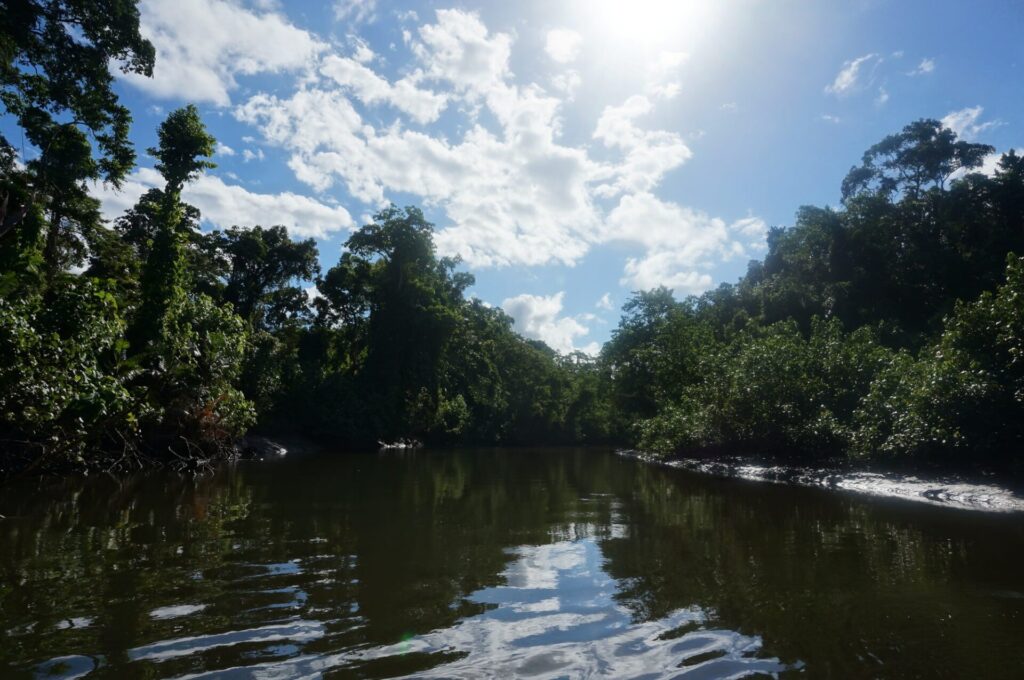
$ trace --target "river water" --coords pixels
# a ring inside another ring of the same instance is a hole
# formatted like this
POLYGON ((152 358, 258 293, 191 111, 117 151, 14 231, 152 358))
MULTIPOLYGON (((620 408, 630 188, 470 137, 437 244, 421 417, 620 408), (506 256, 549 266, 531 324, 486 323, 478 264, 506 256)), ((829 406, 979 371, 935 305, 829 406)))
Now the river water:
POLYGON ((118 479, 108 477, 22 482, 0 491, 0 678, 356 678, 413 677, 438 678, 719 678, 742 677, 877 678, 1024 678, 1024 514, 972 512, 841 492, 728 479, 646 464, 601 450, 484 450, 293 456, 271 461, 237 463, 195 480, 161 470, 118 479))

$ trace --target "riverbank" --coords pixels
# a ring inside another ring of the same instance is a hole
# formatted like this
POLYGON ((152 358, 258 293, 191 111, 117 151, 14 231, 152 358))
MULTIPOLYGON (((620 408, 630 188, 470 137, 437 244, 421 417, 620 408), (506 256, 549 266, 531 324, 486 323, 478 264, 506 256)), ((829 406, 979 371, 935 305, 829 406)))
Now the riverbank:
POLYGON ((1024 512, 1024 496, 1009 485, 987 480, 983 481, 962 476, 914 473, 845 466, 799 466, 773 463, 740 456, 710 459, 682 457, 661 457, 633 450, 620 449, 615 452, 619 455, 652 464, 715 476, 748 480, 819 488, 884 498, 897 499, 963 510, 1004 513, 1024 512))

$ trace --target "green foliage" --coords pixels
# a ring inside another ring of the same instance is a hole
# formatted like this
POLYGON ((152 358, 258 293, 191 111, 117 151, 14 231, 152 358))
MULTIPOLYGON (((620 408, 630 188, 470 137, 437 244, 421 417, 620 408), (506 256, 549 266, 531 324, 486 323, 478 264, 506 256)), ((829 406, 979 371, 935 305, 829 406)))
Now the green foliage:
POLYGON ((850 437, 849 423, 861 395, 867 391, 872 379, 890 355, 865 328, 847 336, 837 321, 825 322, 815 318, 810 337, 806 339, 792 320, 763 327, 752 323, 728 342, 702 355, 698 371, 700 377, 684 389, 679 399, 661 414, 639 422, 640 444, 651 451, 670 452, 685 448, 744 449, 783 453, 834 453, 844 449, 850 437))
POLYGON ((637 294, 624 308, 625 315, 602 354, 607 394, 618 415, 617 432, 648 450, 662 453, 705 451, 834 457, 842 455, 992 464, 1007 469, 1022 469, 1024 375, 1022 369, 1024 266, 1014 253, 1024 253, 1024 162, 1012 151, 1001 158, 993 175, 969 174, 993 149, 962 141, 935 121, 922 120, 872 147, 844 181, 842 209, 801 208, 793 228, 770 230, 764 262, 752 262, 741 281, 678 303, 663 289, 637 294))
POLYGON ((879 374, 857 415, 860 426, 856 442, 858 452, 865 455, 959 457, 1016 466, 1024 463, 1019 456, 1024 436, 1024 258, 1010 256, 1006 272, 1006 283, 995 292, 985 292, 975 303, 959 303, 937 342, 922 351, 917 359, 901 353, 879 374))
POLYGON ((159 349, 163 363, 160 379, 159 402, 164 407, 163 426, 192 439, 206 449, 226 449, 255 422, 255 408, 236 385, 240 377, 248 339, 245 323, 229 306, 221 306, 207 296, 200 295, 187 300, 169 316, 165 345, 159 349))
POLYGON ((31 461, 110 462, 109 452, 190 458, 233 454, 235 441, 251 427, 295 431, 351 447, 411 436, 435 443, 634 442, 651 451, 735 451, 817 456, 960 457, 1020 466, 1024 391, 1024 261, 1007 254, 1024 252, 1024 161, 1012 152, 1002 157, 993 176, 972 174, 992 148, 960 140, 934 120, 919 120, 870 148, 844 182, 842 208, 801 207, 793 228, 770 230, 767 254, 738 282, 680 302, 665 288, 635 293, 600 357, 564 355, 515 333, 509 316, 465 295, 474 281, 457 259, 437 256, 431 225, 418 208, 389 206, 351 235, 336 266, 320 276, 315 242, 292 240, 284 227, 236 227, 203 234, 198 210, 181 202, 182 187, 210 167, 215 142, 192 105, 173 111, 161 125, 153 155, 166 186, 148 192, 108 230, 87 187, 99 178, 118 184, 133 164, 127 113, 111 91, 110 60, 135 73, 151 73, 153 48, 138 35, 138 13, 132 0, 107 3, 18 0, 0 18, 0 99, 40 152, 25 168, 18 165, 10 145, 0 140, 0 436, 31 461), (314 280, 318 294, 311 303, 306 290, 314 280), (70 274, 89 257, 85 275, 70 274))
POLYGON ((319 273, 315 241, 311 239, 299 242, 290 240, 286 227, 278 226, 265 229, 259 226, 249 228, 232 227, 224 232, 215 232, 212 236, 215 248, 226 258, 228 272, 222 297, 233 304, 237 313, 256 328, 279 328, 292 321, 301 322, 309 316, 308 298, 304 290, 291 282, 311 279, 319 273))
POLYGON ((861 166, 852 168, 842 184, 843 199, 847 200, 859 193, 871 191, 888 197, 896 191, 915 199, 929 187, 942 188, 955 172, 980 167, 985 156, 993 152, 993 147, 957 139, 957 134, 937 120, 923 119, 906 126, 900 133, 889 136, 865 152, 861 166))
POLYGON ((159 128, 159 147, 149 151, 158 161, 156 168, 163 174, 166 184, 155 220, 155 232, 141 277, 141 302, 137 316, 131 330, 131 340, 136 350, 142 350, 149 344, 163 340, 169 311, 182 304, 185 294, 184 222, 186 211, 180 200, 180 192, 184 183, 193 178, 203 169, 215 166, 201 158, 213 155, 215 141, 206 131, 195 106, 189 105, 171 113, 159 128))
POLYGON ((166 193, 171 194, 179 192, 186 182, 193 180, 204 170, 215 168, 216 164, 202 159, 212 157, 215 150, 216 140, 208 133, 194 104, 189 104, 170 113, 158 130, 159 143, 157 147, 148 149, 148 153, 156 159, 155 169, 161 173, 167 183, 166 193))
POLYGON ((137 402, 124 382, 127 375, 118 369, 118 360, 125 347, 122 338, 124 324, 112 295, 101 286, 86 280, 63 286, 43 300, 38 295, 11 301, 0 298, 0 428, 3 447, 13 455, 19 452, 37 461, 55 463, 83 460, 84 455, 103 448, 120 448, 137 430, 138 419, 146 414, 146 408, 137 402))
POLYGON ((412 436, 436 442, 490 442, 582 441, 590 437, 596 393, 592 383, 583 403, 575 365, 561 364, 558 355, 542 344, 525 340, 512 331, 510 317, 463 295, 473 278, 457 270, 458 260, 436 257, 431 226, 418 209, 390 207, 375 215, 374 222, 353 233, 339 262, 318 281, 317 326, 299 344, 298 363, 302 366, 290 396, 280 401, 298 412, 278 419, 308 423, 307 430, 359 445, 412 436))
MULTIPOLYGON (((139 34, 139 11, 134 0, 8 0, 0 14, 0 99, 6 112, 15 116, 30 142, 39 149, 47 149, 68 133, 70 126, 56 124, 56 120, 69 118, 88 131, 99 147, 100 155, 94 164, 95 170, 107 181, 118 185, 133 165, 135 156, 128 138, 130 114, 118 101, 112 87, 114 80, 110 65, 118 62, 123 72, 151 76, 155 52, 153 46, 139 34)), ((83 135, 80 139, 87 155, 91 156, 90 146, 83 135)))

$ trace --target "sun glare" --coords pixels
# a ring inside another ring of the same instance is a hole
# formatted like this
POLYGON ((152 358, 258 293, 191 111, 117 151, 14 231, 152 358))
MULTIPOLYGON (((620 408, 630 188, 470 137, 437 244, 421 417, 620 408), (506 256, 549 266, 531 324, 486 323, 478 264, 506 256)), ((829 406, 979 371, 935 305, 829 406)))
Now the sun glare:
POLYGON ((712 27, 723 4, 713 0, 592 0, 581 5, 581 12, 588 14, 604 36, 614 41, 654 47, 661 47, 670 44, 683 48, 690 49, 705 36, 712 27))

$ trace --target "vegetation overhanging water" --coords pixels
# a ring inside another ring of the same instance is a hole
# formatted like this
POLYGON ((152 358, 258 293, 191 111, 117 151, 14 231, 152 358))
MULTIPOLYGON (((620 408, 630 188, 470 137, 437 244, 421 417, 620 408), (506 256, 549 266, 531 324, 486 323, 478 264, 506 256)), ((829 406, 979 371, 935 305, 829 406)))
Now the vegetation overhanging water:
POLYGON ((137 3, 25 1, 11 6, 0 26, 0 86, 5 124, 24 137, 20 150, 0 135, 0 476, 79 469, 125 471, 153 461, 194 469, 249 448, 246 432, 298 433, 352 449, 408 437, 442 445, 612 443, 658 453, 746 453, 814 461, 840 458, 992 470, 1014 476, 1024 467, 1024 157, 964 138, 938 119, 915 120, 869 148, 841 182, 841 206, 799 208, 794 226, 769 230, 765 259, 752 261, 740 281, 680 301, 665 287, 633 293, 611 338, 595 358, 578 352, 566 356, 516 333, 508 314, 466 294, 475 281, 455 257, 438 256, 431 225, 417 207, 386 207, 351 234, 336 265, 322 273, 315 240, 294 240, 283 226, 246 225, 204 233, 199 210, 183 201, 183 190, 211 167, 216 144, 193 104, 169 112, 149 153, 164 186, 148 190, 112 225, 103 220, 94 184, 122 185, 135 165, 128 108, 118 100, 111 65, 139 77, 152 77, 157 50, 141 33, 137 3))

